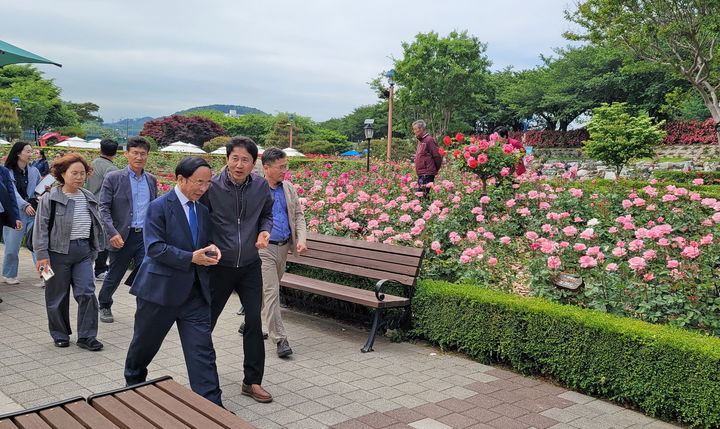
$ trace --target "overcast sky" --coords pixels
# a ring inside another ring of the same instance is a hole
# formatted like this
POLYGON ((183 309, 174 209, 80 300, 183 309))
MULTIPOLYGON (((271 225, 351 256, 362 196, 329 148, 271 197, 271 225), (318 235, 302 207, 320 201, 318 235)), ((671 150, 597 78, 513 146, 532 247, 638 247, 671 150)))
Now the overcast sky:
POLYGON ((487 0, 341 1, 295 1, 267 0, 254 2, 222 0, 188 1, 148 0, 38 0, 16 1, 3 0, 0 9, 0 39, 62 64, 62 68, 49 65, 36 66, 63 88, 62 99, 75 102, 93 101, 102 107, 100 113, 107 122, 127 117, 162 116, 191 107, 212 104, 234 104, 255 107, 268 113, 293 112, 321 121, 348 114, 356 107, 378 101, 367 83, 383 71, 392 68, 392 58, 402 58, 401 42, 411 42, 417 33, 435 31, 444 36, 453 30, 466 30, 488 44, 487 55, 496 71, 510 65, 519 70, 539 65, 539 54, 551 55, 554 48, 568 45, 561 32, 574 27, 563 19, 563 11, 574 3, 567 0, 487 0))

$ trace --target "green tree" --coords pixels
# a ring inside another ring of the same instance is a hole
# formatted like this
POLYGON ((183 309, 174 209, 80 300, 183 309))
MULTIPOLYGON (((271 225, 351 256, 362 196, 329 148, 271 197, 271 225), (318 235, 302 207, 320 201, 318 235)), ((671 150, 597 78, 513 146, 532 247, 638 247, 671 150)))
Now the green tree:
POLYGON ((293 132, 293 146, 298 146, 306 142, 308 136, 314 134, 317 126, 310 118, 294 114, 292 121, 287 113, 280 113, 275 118, 273 127, 271 131, 267 136, 265 140, 266 146, 271 147, 285 148, 289 146, 290 131, 291 125, 293 132))
POLYGON ((590 138, 584 142, 584 152, 589 158, 601 161, 607 165, 614 167, 618 178, 624 166, 633 159, 644 157, 650 157, 654 155, 654 148, 662 142, 665 136, 665 132, 661 130, 664 120, 654 125, 653 120, 646 112, 634 117, 629 113, 625 103, 617 103, 609 104, 605 103, 599 107, 594 109, 592 118, 587 127, 590 138))
POLYGON ((64 126, 54 128, 53 131, 65 136, 74 137, 76 136, 84 139, 87 137, 87 133, 84 128, 78 125, 70 125, 64 126))
POLYGON ((202 144, 202 149, 209 153, 217 149, 226 145, 231 138, 227 136, 220 136, 212 139, 202 144))
POLYGON ((228 136, 245 136, 251 138, 259 145, 264 145, 266 136, 273 130, 275 120, 272 116, 261 114, 249 114, 233 117, 228 117, 222 112, 214 110, 206 110, 204 111, 199 111, 182 113, 185 116, 201 116, 212 120, 220 124, 225 129, 228 136))
POLYGON ((69 109, 76 113, 79 123, 91 122, 102 123, 104 119, 94 114, 99 111, 100 107, 96 104, 91 102, 77 103, 67 102, 66 104, 69 109))
MULTIPOLYGON (((380 138, 387 137, 388 102, 380 102, 376 104, 361 106, 356 108, 349 114, 340 118, 334 118, 318 124, 319 127, 333 131, 345 136, 347 141, 357 142, 365 139, 363 127, 365 119, 375 119, 374 127, 375 131, 374 136, 380 138)), ((406 134, 404 121, 395 114, 393 136, 396 137, 402 137, 406 134)))
POLYGON ((491 63, 484 54, 487 46, 476 37, 468 35, 467 31, 459 32, 453 31, 446 37, 442 38, 435 32, 417 34, 413 43, 403 43, 403 58, 394 62, 395 78, 399 86, 397 93, 399 110, 409 117, 425 119, 429 129, 436 136, 445 134, 451 122, 458 113, 471 108, 476 95, 483 92, 491 63))
POLYGON ((74 125, 78 123, 77 115, 66 106, 59 97, 61 91, 51 80, 43 79, 40 72, 30 66, 5 66, 0 69, 0 102, 10 103, 12 99, 16 97, 20 99, 20 111, 19 118, 24 129, 32 128, 37 136, 47 129, 68 125, 74 125))
POLYGON ((98 137, 103 139, 108 138, 117 140, 125 136, 123 133, 116 129, 113 129, 103 126, 96 122, 85 122, 80 125, 87 135, 87 136, 98 137))
POLYGON ((9 141, 20 138, 22 135, 22 129, 20 125, 20 122, 17 117, 15 109, 12 105, 5 103, 0 103, 0 135, 9 141))
MULTIPOLYGON (((641 59, 667 67, 688 81, 693 88, 699 93, 716 124, 720 124, 720 101, 718 97, 720 86, 720 11, 720 2, 712 0, 584 0, 578 2, 575 11, 565 11, 566 18, 578 24, 587 31, 583 34, 569 32, 564 35, 571 39, 584 39, 599 43, 622 44, 641 59)), ((720 128, 716 129, 720 139, 720 128)))

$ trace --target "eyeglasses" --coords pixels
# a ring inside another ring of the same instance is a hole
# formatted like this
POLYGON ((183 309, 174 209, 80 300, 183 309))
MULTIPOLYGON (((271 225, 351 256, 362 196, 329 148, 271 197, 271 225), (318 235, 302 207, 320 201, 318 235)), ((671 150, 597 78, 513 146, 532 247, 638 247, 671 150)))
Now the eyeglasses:
POLYGON ((206 181, 192 180, 188 179, 188 182, 195 186, 203 188, 209 188, 212 186, 212 182, 208 181, 206 181))
POLYGON ((273 168, 277 169, 281 171, 286 171, 289 169, 289 165, 287 164, 277 164, 270 167, 273 168))
POLYGON ((127 153, 131 156, 141 158, 146 158, 150 155, 146 152, 142 151, 130 151, 127 153))

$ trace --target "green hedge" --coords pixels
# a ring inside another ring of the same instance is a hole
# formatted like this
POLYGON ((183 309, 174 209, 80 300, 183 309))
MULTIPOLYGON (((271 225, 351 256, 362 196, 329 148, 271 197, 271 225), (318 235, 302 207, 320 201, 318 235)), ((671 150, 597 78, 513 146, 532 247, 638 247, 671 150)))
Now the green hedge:
POLYGON ((570 388, 638 407, 649 415, 677 421, 698 427, 720 427, 720 338, 704 336, 677 329, 609 315, 604 313, 551 303, 540 299, 528 298, 486 290, 474 285, 458 285, 435 281, 421 281, 413 302, 415 333, 444 347, 457 349, 483 362, 502 362, 525 374, 539 374, 552 377, 570 388))
POLYGON ((668 171, 662 170, 653 172, 653 177, 658 180, 690 184, 695 179, 702 178, 706 184, 720 184, 720 172, 712 171, 713 172, 697 171, 668 171))

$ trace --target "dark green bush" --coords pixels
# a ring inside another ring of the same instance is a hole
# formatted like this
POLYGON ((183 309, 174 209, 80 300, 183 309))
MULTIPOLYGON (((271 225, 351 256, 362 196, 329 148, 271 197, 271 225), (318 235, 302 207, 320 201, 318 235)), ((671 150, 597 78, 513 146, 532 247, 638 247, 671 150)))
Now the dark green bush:
POLYGON ((697 427, 719 427, 720 420, 720 339, 701 335, 677 329, 609 315, 605 313, 487 290, 471 285, 461 285, 432 281, 421 281, 413 302, 414 332, 444 347, 457 349, 482 362, 502 362, 525 374, 539 374, 552 377, 570 388, 639 408, 649 415, 677 421, 697 427))
POLYGON ((711 172, 689 171, 656 171, 652 174, 654 178, 660 181, 677 182, 679 183, 690 184, 696 179, 700 178, 707 184, 720 184, 720 172, 715 171, 711 172))

